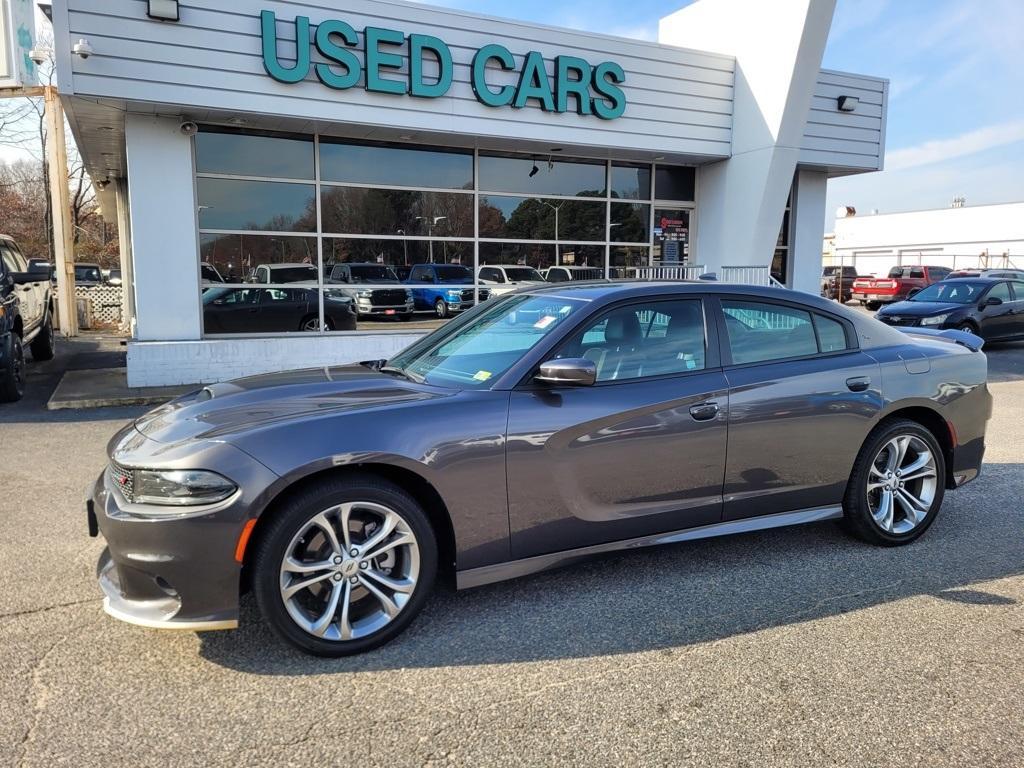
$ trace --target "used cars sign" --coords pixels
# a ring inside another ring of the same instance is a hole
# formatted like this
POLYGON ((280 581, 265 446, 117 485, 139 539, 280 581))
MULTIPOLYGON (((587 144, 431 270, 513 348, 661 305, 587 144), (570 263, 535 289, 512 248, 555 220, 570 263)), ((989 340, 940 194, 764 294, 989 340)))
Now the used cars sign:
MULTIPOLYGON (((326 20, 313 28, 308 17, 300 16, 293 21, 297 55, 294 62, 282 63, 278 55, 278 28, 275 12, 264 10, 261 15, 263 65, 270 76, 283 83, 297 83, 305 80, 312 69, 320 82, 333 89, 344 90, 354 87, 362 80, 367 91, 438 99, 447 94, 453 84, 454 64, 451 48, 439 38, 423 34, 410 34, 379 27, 366 27, 360 35, 350 24, 340 20, 326 20), (423 65, 429 60, 437 64, 439 76, 427 78, 423 65), (314 47, 326 62, 312 63, 311 52, 314 47), (409 63, 406 73, 401 72, 406 57, 409 63), (362 59, 356 52, 361 47, 362 59)), ((548 75, 542 53, 535 51, 528 52, 519 66, 510 50, 501 44, 488 44, 477 50, 470 63, 472 89, 477 99, 486 106, 524 108, 532 102, 549 112, 562 113, 573 111, 580 115, 610 120, 623 116, 626 105, 625 94, 619 86, 626 80, 623 68, 615 62, 604 62, 594 65, 577 56, 556 56, 554 78, 548 75), (517 85, 499 85, 488 82, 488 75, 495 67, 518 74, 517 85)))
POLYGON ((33 3, 28 0, 0 0, 0 88, 4 88, 37 85, 35 65, 28 54, 34 44, 35 34, 33 3))

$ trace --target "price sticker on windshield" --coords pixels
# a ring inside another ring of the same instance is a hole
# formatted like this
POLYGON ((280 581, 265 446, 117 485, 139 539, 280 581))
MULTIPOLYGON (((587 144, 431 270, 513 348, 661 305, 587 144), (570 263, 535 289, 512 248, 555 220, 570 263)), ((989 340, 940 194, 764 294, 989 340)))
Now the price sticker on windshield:
POLYGON ((490 371, 480 370, 473 377, 473 379, 481 382, 489 380, 493 375, 490 371))
POLYGON ((550 315, 546 315, 539 320, 533 326, 538 329, 545 329, 549 327, 556 319, 556 317, 550 315))

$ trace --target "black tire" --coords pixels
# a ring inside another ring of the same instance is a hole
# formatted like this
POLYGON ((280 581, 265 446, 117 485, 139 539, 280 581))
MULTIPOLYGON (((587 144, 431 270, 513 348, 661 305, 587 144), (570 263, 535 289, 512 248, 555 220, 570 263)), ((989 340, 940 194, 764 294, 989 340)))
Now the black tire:
POLYGON ((38 361, 44 361, 53 359, 55 352, 55 344, 52 318, 48 311, 44 323, 36 337, 32 342, 30 348, 33 360, 38 361))
POLYGON ((429 520, 416 500, 400 487, 371 475, 351 475, 324 480, 306 487, 286 500, 259 536, 253 563, 253 590, 262 615, 279 637, 300 650, 322 657, 341 657, 365 652, 386 644, 409 626, 426 602, 436 577, 438 554, 436 538, 429 520), (367 502, 384 506, 399 514, 414 535, 419 552, 419 571, 413 591, 396 616, 381 628, 364 637, 348 640, 333 640, 317 637, 300 627, 289 613, 281 592, 281 565, 293 539, 307 523, 322 512, 345 502, 367 502))
POLYGON ((978 328, 972 323, 968 321, 964 321, 957 328, 958 330, 980 336, 980 332, 978 328))
POLYGON ((865 305, 869 311, 876 311, 880 309, 882 305, 882 302, 873 301, 869 301, 865 303, 865 305))
POLYGON ((449 311, 446 302, 442 299, 438 299, 435 303, 435 314, 438 319, 446 319, 449 315, 449 311))
MULTIPOLYGON (((320 331, 306 327, 312 322, 318 322, 319 319, 317 315, 309 315, 301 319, 298 330, 301 332, 318 332, 320 331)), ((325 317, 324 323, 326 330, 331 331, 335 329, 333 323, 329 317, 325 317)))
POLYGON ((24 396, 25 382, 25 366, 24 351, 20 336, 15 333, 10 332, 5 343, 0 368, 0 402, 14 402, 19 400, 24 396))
POLYGON ((844 517, 843 524, 850 533, 869 543, 882 546, 898 546, 908 544, 922 535, 932 523, 937 515, 943 501, 946 478, 945 456, 935 436, 919 423, 905 419, 890 419, 882 422, 869 434, 856 459, 843 502, 844 517), (884 530, 876 521, 869 506, 867 485, 874 462, 888 442, 899 436, 912 436, 924 441, 933 457, 936 471, 935 486, 930 506, 922 518, 911 530, 904 532, 892 532, 884 530))

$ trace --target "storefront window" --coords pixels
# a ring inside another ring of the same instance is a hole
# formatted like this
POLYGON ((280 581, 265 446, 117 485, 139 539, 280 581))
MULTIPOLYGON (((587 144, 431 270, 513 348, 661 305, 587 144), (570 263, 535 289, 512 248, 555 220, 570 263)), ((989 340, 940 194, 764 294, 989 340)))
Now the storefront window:
POLYGON ((606 185, 605 179, 606 167, 604 163, 568 161, 518 156, 511 157, 481 155, 479 160, 480 170, 480 189, 489 192, 504 192, 534 195, 556 195, 574 197, 604 197, 606 185))
MULTIPOLYGON (((358 142, 345 139, 203 128, 195 140, 196 178, 199 212, 204 333, 210 334, 315 332, 399 329, 402 321, 416 320, 416 329, 427 329, 502 292, 500 278, 515 268, 534 276, 548 269, 548 281, 636 276, 665 252, 664 239, 650 228, 654 199, 667 201, 657 209, 689 216, 684 207, 667 205, 668 200, 693 200, 694 169, 521 154, 476 153, 466 150, 358 142)), ((685 255, 686 239, 677 238, 685 255)))
POLYGON ((320 144, 321 181, 394 186, 463 189, 473 189, 473 157, 471 153, 426 150, 345 143, 322 140, 320 144))

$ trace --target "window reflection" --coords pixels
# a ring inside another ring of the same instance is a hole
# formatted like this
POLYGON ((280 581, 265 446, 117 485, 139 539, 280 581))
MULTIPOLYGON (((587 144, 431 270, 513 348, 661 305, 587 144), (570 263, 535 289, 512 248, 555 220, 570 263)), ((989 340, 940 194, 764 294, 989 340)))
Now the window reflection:
POLYGON ((614 164, 611 170, 611 194, 612 198, 627 199, 649 200, 651 191, 651 170, 649 165, 622 165, 614 164))
POLYGON ((538 270, 543 270, 555 263, 555 246, 546 244, 512 243, 503 243, 485 242, 480 244, 480 265, 526 266, 538 270))
MULTIPOLYGON (((318 289, 314 287, 265 287, 249 286, 242 288, 216 287, 207 288, 202 295, 204 329, 207 334, 317 332, 321 330, 318 289)), ((355 330, 357 325, 354 301, 346 296, 331 296, 325 293, 324 309, 325 326, 329 330, 355 330)))
POLYGON ((386 239, 325 238, 323 248, 325 265, 341 263, 364 263, 385 265, 395 268, 423 263, 460 264, 471 267, 473 262, 473 243, 464 241, 429 241, 406 238, 386 239))
POLYGON ((693 201, 695 196, 695 169, 687 167, 657 166, 655 180, 655 197, 660 200, 693 201))
POLYGON ((616 242, 624 242, 643 243, 648 241, 650 237, 650 220, 651 206, 646 204, 622 203, 611 203, 611 241, 616 242))
POLYGON ((491 192, 527 193, 533 195, 553 195, 603 197, 605 193, 605 164, 601 163, 540 159, 535 160, 529 157, 480 156, 479 182, 481 190, 491 192))
POLYGON ((469 194, 396 190, 353 187, 323 187, 321 194, 323 231, 332 233, 394 235, 401 231, 410 235, 456 237, 473 237, 473 196, 469 194))
POLYGON ((550 198, 535 198, 489 195, 480 197, 480 237, 536 240, 580 240, 603 241, 605 236, 606 206, 604 202, 550 198))
POLYGON ((453 189, 473 189, 473 157, 471 153, 342 143, 321 139, 320 146, 321 177, 322 181, 453 189))
POLYGON ((315 189, 313 185, 211 178, 197 178, 200 229, 315 232, 317 222, 315 189))
MULTIPOLYGON (((201 276, 204 284, 246 282, 255 280, 258 267, 293 265, 313 270, 312 281, 316 283, 317 246, 315 237, 256 235, 232 235, 202 234, 201 239, 201 276)), ((279 282, 295 282, 295 280, 283 280, 279 282)), ((276 279, 282 275, 279 268, 276 279)))
POLYGON ((233 131, 204 129, 195 139, 196 170, 201 173, 314 180, 314 143, 311 137, 298 137, 269 134, 244 134, 233 131))
POLYGON ((646 246, 613 246, 610 251, 610 277, 614 279, 634 279, 638 277, 638 268, 651 266, 650 248, 646 246))

